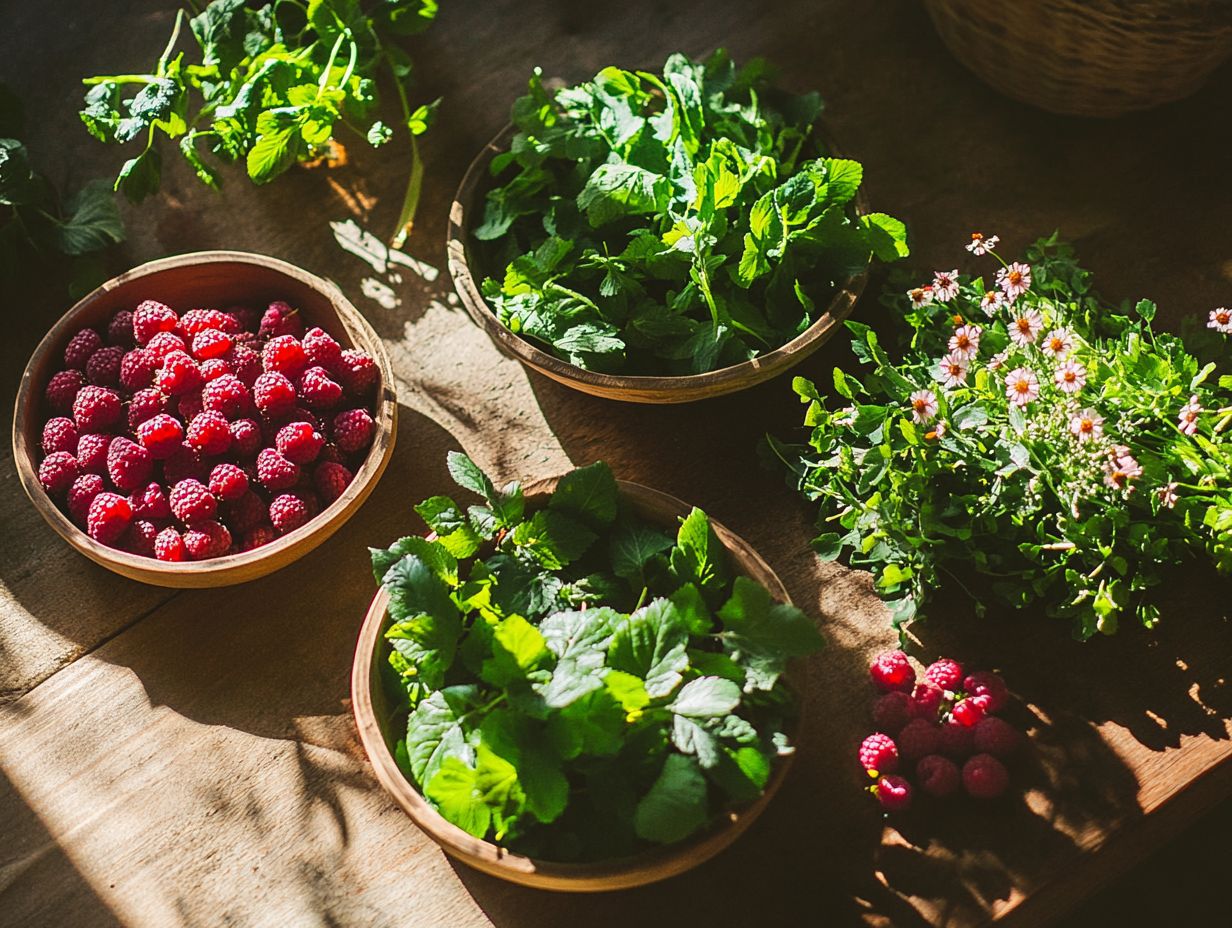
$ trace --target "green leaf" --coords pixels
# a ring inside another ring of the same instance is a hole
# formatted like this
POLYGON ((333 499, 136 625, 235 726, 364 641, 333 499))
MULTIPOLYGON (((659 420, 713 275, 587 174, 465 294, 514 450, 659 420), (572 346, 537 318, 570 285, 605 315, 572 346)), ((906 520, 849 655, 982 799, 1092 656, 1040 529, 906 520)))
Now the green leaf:
POLYGON ((657 599, 630 616, 628 620, 614 631, 608 651, 608 666, 643 679, 647 693, 653 698, 661 698, 671 693, 681 683, 681 675, 688 665, 686 650, 688 643, 688 630, 676 607, 667 599, 657 599))
POLYGON ((625 712, 635 712, 645 707, 649 702, 651 697, 647 692, 644 681, 636 675, 617 670, 610 670, 603 677, 603 687, 619 704, 625 712))
POLYGON ((678 531, 676 546, 671 550, 670 561, 671 569, 681 583, 694 582, 706 594, 716 594, 725 587, 730 574, 726 560, 726 553, 710 526, 708 516, 698 508, 693 508, 689 515, 683 520, 678 531))
POLYGON ((140 203, 147 196, 157 192, 160 186, 161 158, 157 148, 149 148, 140 155, 125 162, 120 171, 115 182, 114 189, 123 193, 131 203, 140 203))
POLYGON ((447 465, 450 476, 459 486, 481 496, 491 504, 497 497, 496 489, 490 478, 466 455, 460 452, 450 451, 447 457, 447 465))
POLYGON ((641 584, 645 565, 654 556, 672 548, 674 542, 660 531, 636 520, 629 520, 618 525, 611 538, 610 553, 612 568, 616 575, 634 583, 641 584))
POLYGON ((690 634, 701 636, 709 635, 713 630, 713 617, 698 587, 692 583, 686 583, 670 596, 670 600, 677 610, 690 634))
POLYGON ((908 256, 910 252, 907 242, 907 229, 902 221, 883 213, 870 213, 860 217, 869 245, 874 255, 883 262, 891 262, 908 256))
POLYGON ((552 494, 549 504, 550 508, 574 515, 597 529, 611 524, 616 518, 618 492, 616 482, 608 465, 601 460, 588 466, 576 469, 563 477, 552 494))
POLYGON ((771 690, 786 668, 788 658, 805 656, 818 650, 823 644, 822 638, 809 618, 794 606, 774 602, 765 588, 754 581, 738 575, 734 582, 732 596, 718 611, 724 626, 721 635, 725 649, 746 671, 745 691, 771 690))
POLYGON ((515 768, 518 789, 525 797, 525 806, 541 823, 550 823, 559 817, 567 805, 570 785, 560 767, 560 759, 552 749, 550 739, 539 723, 508 709, 498 709, 487 716, 481 726, 482 746, 515 768))
POLYGON ((442 761, 435 776, 425 785, 424 794, 433 803, 444 818, 464 831, 478 838, 486 837, 492 816, 479 785, 477 771, 457 757, 449 756, 442 761))
POLYGON ((604 164, 595 169, 577 196, 577 208, 585 212, 591 225, 597 228, 624 216, 653 213, 666 204, 669 189, 667 178, 632 164, 604 164))
POLYGON ((532 518, 518 525, 510 536, 514 544, 525 549, 546 569, 556 570, 569 564, 581 557, 597 539, 597 535, 583 523, 562 511, 547 509, 535 513, 532 518))
POLYGON ((709 818, 706 780, 695 759, 678 754, 670 754, 650 791, 639 801, 635 816, 635 828, 639 837, 656 843, 669 844, 680 841, 697 831, 709 818))
POLYGON ((434 496, 416 505, 415 510, 438 537, 439 543, 456 558, 468 558, 480 548, 481 539, 472 526, 471 522, 454 500, 445 496, 434 496))
POLYGON ((302 116, 292 114, 276 114, 271 111, 261 112, 257 125, 258 138, 246 155, 246 168, 249 176, 256 184, 264 184, 285 171, 296 162, 305 149, 300 133, 302 116))
POLYGON ((474 751, 467 743, 462 721, 481 704, 479 689, 473 685, 447 687, 432 693, 418 704, 408 717, 406 742, 407 758, 411 774, 419 785, 431 782, 446 758, 454 757, 468 764, 473 763, 474 751))
POLYGON ((456 559, 447 548, 440 544, 431 542, 419 536, 407 536, 400 539, 387 549, 369 548, 375 578, 378 583, 384 580, 389 569, 409 554, 417 555, 428 565, 431 571, 452 587, 458 584, 458 567, 456 559))
POLYGON ((69 218, 54 223, 52 230, 53 241, 58 250, 67 255, 79 255, 97 251, 124 240, 124 229, 110 184, 100 180, 88 182, 66 205, 69 218))
POLYGON ((741 698, 741 688, 731 681, 717 677, 704 676, 690 681, 679 692, 669 707, 675 714, 695 718, 712 718, 728 715, 739 705, 741 698))
POLYGON ((443 98, 438 98, 430 103, 420 105, 411 113, 406 122, 407 127, 413 136, 423 135, 433 124, 443 98))
POLYGON ((394 623, 385 633, 394 648, 408 660, 426 686, 435 689, 441 687, 446 672, 452 664, 461 632, 461 619, 445 584, 417 554, 408 554, 385 574, 383 584, 390 597, 389 613, 394 623))
POLYGON ((530 673, 547 664, 549 654, 545 639, 538 629, 521 616, 514 614, 506 617, 497 624, 492 635, 492 656, 483 661, 480 677, 486 682, 498 687, 506 687, 517 681, 525 681, 530 673))

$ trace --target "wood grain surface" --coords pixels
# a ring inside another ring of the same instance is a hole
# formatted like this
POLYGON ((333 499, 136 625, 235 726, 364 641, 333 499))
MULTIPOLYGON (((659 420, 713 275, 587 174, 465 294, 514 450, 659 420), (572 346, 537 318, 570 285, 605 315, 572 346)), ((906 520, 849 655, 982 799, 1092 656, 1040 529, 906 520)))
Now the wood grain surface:
MULTIPOLYGON (((1037 762, 1015 774, 1021 797, 993 806, 917 813, 887 825, 864 794, 852 754, 868 725, 866 659, 895 640, 865 575, 818 562, 808 550, 813 514, 755 454, 761 433, 793 434, 802 412, 783 377, 730 397, 684 406, 642 407, 584 396, 505 359, 460 308, 444 268, 448 205, 468 162, 504 123, 530 69, 581 78, 610 63, 645 63, 677 50, 772 56, 790 87, 822 90, 841 147, 864 162, 871 206, 908 220, 919 267, 953 268, 970 230, 999 233, 1008 252, 1058 228, 1073 240, 1110 298, 1154 298, 1168 327, 1230 300, 1232 186, 1226 182, 1226 108, 1232 75, 1225 67, 1197 97, 1154 111, 1105 123, 1055 117, 996 96, 947 55, 916 2, 633 0, 619 4, 446 0, 440 21, 413 46, 422 99, 445 95, 440 121, 424 141, 428 182, 408 256, 385 253, 410 159, 397 143, 374 151, 355 138, 344 168, 294 171, 261 189, 230 173, 220 194, 203 189, 169 149, 161 197, 125 212, 129 236, 114 271, 172 253, 223 247, 273 254, 339 283, 387 344, 400 397, 396 451, 375 493, 329 542, 278 573, 235 588, 172 592, 121 579, 76 554, 40 519, 20 490, 9 450, 0 451, 0 926, 304 926, 807 925, 1042 924, 1076 904, 1231 793, 1228 588, 1196 569, 1170 587, 1162 630, 1077 645, 1063 628, 1034 615, 998 614, 977 621, 964 601, 942 597, 912 649, 923 660, 943 654, 1003 670, 1024 703, 1017 715, 1039 744, 1037 762), (815 660, 802 751, 780 794, 740 842, 701 868, 662 884, 600 897, 561 896, 513 886, 450 862, 378 786, 360 748, 348 705, 348 668, 372 587, 365 548, 418 528, 410 504, 449 487, 444 452, 462 447, 500 479, 537 479, 603 457, 620 476, 695 502, 752 543, 831 643, 815 660)), ((157 58, 172 24, 170 2, 5 4, 0 42, 0 76, 28 100, 31 155, 56 182, 70 186, 114 172, 128 153, 94 143, 76 120, 80 75, 129 71, 157 58)), ((7 331, 0 338, 0 409, 8 410, 29 351, 69 303, 57 278, 5 295, 7 331)), ((798 370, 820 379, 850 355, 835 338, 798 370)), ((874 279, 855 318, 881 320, 874 279)))

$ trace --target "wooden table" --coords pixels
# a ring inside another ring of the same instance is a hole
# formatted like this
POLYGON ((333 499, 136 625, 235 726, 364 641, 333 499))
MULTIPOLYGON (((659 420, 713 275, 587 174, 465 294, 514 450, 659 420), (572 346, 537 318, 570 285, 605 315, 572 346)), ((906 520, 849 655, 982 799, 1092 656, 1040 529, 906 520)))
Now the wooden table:
MULTIPOLYGON (((1167 326, 1229 300, 1232 200, 1222 122, 1232 78, 1226 68, 1204 92, 1182 104, 1109 123, 1056 118, 1001 99, 948 58, 916 3, 803 0, 757 5, 726 0, 631 0, 618 4, 447 0, 440 21, 414 51, 424 96, 445 95, 440 122, 424 142, 429 179, 409 262, 364 261, 340 248, 333 232, 387 234, 395 219, 407 160, 401 147, 350 146, 352 163, 331 173, 298 170, 261 190, 234 176, 218 196, 201 188, 170 153, 163 195, 139 209, 127 208, 127 264, 186 250, 227 247, 267 252, 339 281, 389 343, 402 404, 396 455, 376 494, 336 538, 287 570, 239 588, 180 593, 129 583, 77 557, 42 523, 19 490, 7 445, 0 458, 0 925, 477 925, 782 924, 1043 922, 1096 888, 1231 791, 1228 592, 1198 571, 1175 588, 1156 636, 1125 628, 1115 640, 1073 644, 1064 628, 1033 616, 997 615, 978 622, 961 602, 942 604, 915 650, 999 666, 1030 708, 1021 710, 1040 747, 1038 768, 1019 775, 1026 795, 983 810, 919 813, 887 826, 864 794, 853 751, 867 724, 866 659, 894 639, 866 576, 814 560, 810 508, 756 463, 755 442, 765 429, 790 434, 800 411, 784 379, 725 400, 678 408, 622 406, 573 393, 502 358, 459 309, 443 266, 444 226, 450 195, 472 155, 502 123, 531 66, 577 78, 610 63, 645 63, 726 43, 737 58, 771 55, 792 87, 821 89, 842 146, 864 161, 872 203, 909 221, 920 267, 952 267, 969 230, 998 232, 1010 252, 1057 227, 1074 240, 1108 296, 1156 298, 1167 326), (603 457, 622 475, 695 501, 755 544, 826 632, 831 646, 812 663, 814 682, 799 766, 765 816, 733 849, 699 870, 663 885, 601 898, 552 895, 512 887, 449 862, 378 788, 356 739, 346 695, 352 648, 372 588, 364 549, 414 527, 410 504, 447 488, 444 452, 460 446, 501 478, 537 478, 603 457)), ((76 119, 80 75, 129 70, 157 57, 170 26, 169 3, 62 4, 10 4, 0 45, 3 76, 30 102, 32 152, 59 183, 112 173, 124 155, 90 141, 76 119)), ((28 351, 65 304, 52 281, 20 299, 8 293, 0 355, 6 409, 28 351)), ((800 370, 819 378, 849 355, 836 342, 800 370)), ((883 311, 868 297, 856 311, 871 319, 883 311)))

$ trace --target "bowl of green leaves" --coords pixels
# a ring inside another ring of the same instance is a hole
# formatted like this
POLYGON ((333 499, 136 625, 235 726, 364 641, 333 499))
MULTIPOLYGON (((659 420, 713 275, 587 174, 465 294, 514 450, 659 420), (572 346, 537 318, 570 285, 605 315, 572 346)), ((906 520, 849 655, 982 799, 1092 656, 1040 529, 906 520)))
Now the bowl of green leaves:
POLYGON ((793 95, 773 87, 765 62, 753 61, 739 68, 720 50, 701 62, 674 53, 658 73, 606 67, 591 80, 550 92, 537 69, 512 109, 512 123, 478 155, 461 183, 451 213, 447 254, 457 290, 469 314, 505 352, 570 387, 609 398, 646 403, 686 402, 740 390, 775 376, 805 358, 833 334, 861 294, 871 260, 892 261, 908 254, 904 223, 883 213, 870 212, 861 193, 862 165, 836 156, 817 126, 822 103, 816 93, 793 95))
POLYGON ((378 779, 420 828, 453 857, 495 876, 529 886, 566 891, 601 891, 641 885, 681 873, 725 849, 757 818, 782 782, 794 750, 804 676, 802 659, 823 643, 812 621, 792 604, 774 572, 745 542, 695 508, 654 490, 616 480, 602 461, 522 490, 516 482, 498 490, 470 459, 455 452, 448 467, 459 485, 483 498, 469 508, 441 495, 415 507, 433 532, 371 550, 379 587, 360 634, 352 674, 352 699, 359 732, 378 779))

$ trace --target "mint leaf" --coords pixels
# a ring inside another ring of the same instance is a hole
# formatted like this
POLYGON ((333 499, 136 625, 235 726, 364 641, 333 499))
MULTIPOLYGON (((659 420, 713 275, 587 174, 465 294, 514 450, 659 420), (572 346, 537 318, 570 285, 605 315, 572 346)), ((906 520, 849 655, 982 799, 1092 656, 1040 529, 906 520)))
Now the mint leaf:
POLYGON ((56 249, 67 255, 80 255, 99 250, 124 240, 124 231, 111 186, 104 181, 96 180, 87 183, 66 205, 69 215, 67 219, 54 221, 51 233, 56 249))
POLYGON ((630 616, 626 622, 614 631, 608 653, 608 666, 633 675, 644 681, 646 692, 653 698, 663 697, 671 693, 681 682, 681 675, 688 665, 686 650, 688 643, 688 630, 675 606, 667 599, 657 599, 630 616))
POLYGON ((669 597, 680 615, 690 634, 701 636, 710 634, 713 629, 713 618, 697 586, 692 583, 686 583, 669 597))
POLYGON ((720 634, 725 649, 735 662, 746 670, 745 691, 771 690, 786 668, 788 658, 805 656, 819 649, 824 642, 814 625, 803 612, 793 606, 773 602, 765 587, 739 575, 735 579, 731 598, 717 612, 725 627, 720 634))
POLYGON ((696 756, 699 764, 706 769, 714 767, 720 762, 722 746, 715 734, 693 719, 682 715, 677 715, 673 717, 672 744, 682 753, 696 756))
POLYGON ((425 785, 424 794, 433 803, 444 818, 464 831, 478 838, 485 838, 493 817, 479 784, 477 771, 457 757, 449 756, 442 761, 435 776, 425 785))
POLYGON ((390 597, 389 610, 393 623, 385 634, 395 649, 404 656, 427 687, 434 689, 441 687, 446 672, 452 664, 462 628, 459 614, 443 581, 433 573, 425 561, 415 554, 409 554, 389 569, 382 582, 390 597))
POLYGON ((576 469, 562 477, 551 497, 549 504, 551 508, 577 517, 596 529, 612 524, 616 517, 618 495, 617 484, 607 463, 599 461, 587 466, 576 469))
POLYGON ((431 781, 446 758, 454 757, 468 764, 473 764, 474 752, 467 742, 462 720, 480 705, 480 690, 472 684, 445 688, 432 693, 418 704, 408 717, 406 742, 407 760, 412 777, 421 785, 431 781))
POLYGON ((697 831, 709 819, 706 781, 695 759, 679 754, 669 754, 660 774, 648 793, 639 801, 635 815, 635 830, 643 839, 658 843, 668 844, 680 841, 697 831))
POLYGON ((614 574, 633 583, 642 584, 645 565, 655 556, 671 548, 674 543, 665 534, 639 521, 629 520, 617 526, 610 543, 610 555, 614 574))
POLYGON ((711 718, 728 715, 739 705, 741 697, 740 687, 732 681, 718 677, 703 676, 690 681, 679 692, 669 707, 677 715, 695 718, 711 718))
POLYGON ((577 208, 585 212, 591 225, 599 227, 623 216, 652 213, 666 205, 668 185, 665 177, 631 164, 604 164, 597 167, 577 196, 577 208))
POLYGON ((537 511, 530 520, 523 522, 516 527, 511 536, 514 544, 525 549, 546 569, 560 569, 581 557, 598 538, 585 524, 563 512, 549 509, 537 511))
POLYGON ((460 452, 450 451, 447 457, 447 468, 452 479, 461 487, 481 496, 490 503, 497 497, 496 490, 490 478, 466 455, 460 452))
POLYGON ((678 533, 676 546, 672 549, 670 559, 671 569, 681 583, 696 583, 704 594, 715 595, 724 587, 730 575, 726 560, 726 553, 710 526, 706 514, 695 507, 682 522, 678 533))
POLYGON ((480 548, 481 539, 473 527, 467 515, 463 513, 457 503, 447 496, 434 496, 416 505, 415 510, 438 537, 438 542, 456 558, 468 558, 480 548))
POLYGON ((456 586, 459 581, 457 560, 445 546, 431 542, 419 536, 405 536, 386 549, 369 548, 375 578, 378 582, 382 582, 390 568, 409 554, 414 554, 427 564, 431 571, 451 586, 456 586))
POLYGON ((543 634, 522 617, 515 614, 506 617, 495 626, 491 640, 492 656, 483 661, 480 676, 487 682, 498 687, 505 687, 517 681, 524 681, 531 672, 541 667, 547 662, 549 654, 543 634))

